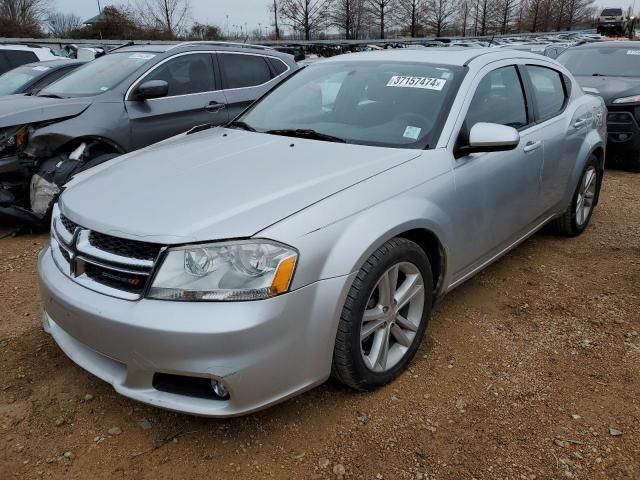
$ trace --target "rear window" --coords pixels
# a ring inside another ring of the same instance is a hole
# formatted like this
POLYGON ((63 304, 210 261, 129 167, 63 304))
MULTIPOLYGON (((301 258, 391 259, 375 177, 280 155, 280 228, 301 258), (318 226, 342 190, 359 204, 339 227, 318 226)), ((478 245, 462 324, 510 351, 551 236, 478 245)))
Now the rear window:
POLYGON ((222 65, 222 72, 225 79, 225 89, 243 88, 261 85, 270 81, 272 77, 271 72, 265 58, 261 56, 241 54, 220 54, 222 65))
POLYGON ((640 49, 631 46, 627 47, 623 46, 621 47, 596 47, 569 49, 558 56, 557 60, 567 68, 573 75, 580 76, 590 76, 594 75, 611 76, 640 77, 640 49))
POLYGON ((601 14, 601 16, 621 16, 623 15, 622 10, 623 9, 604 9, 601 14))

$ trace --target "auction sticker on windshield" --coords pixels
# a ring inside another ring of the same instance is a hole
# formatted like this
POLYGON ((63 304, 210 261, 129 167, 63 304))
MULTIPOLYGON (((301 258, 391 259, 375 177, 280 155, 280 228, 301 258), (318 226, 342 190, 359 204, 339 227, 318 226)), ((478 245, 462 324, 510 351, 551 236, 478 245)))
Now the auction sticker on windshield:
POLYGON ((640 55, 640 50, 627 50, 627 55, 640 55))
POLYGON ((440 91, 444 88, 447 80, 427 77, 401 76, 392 76, 387 85, 389 87, 412 88, 428 89, 440 91))

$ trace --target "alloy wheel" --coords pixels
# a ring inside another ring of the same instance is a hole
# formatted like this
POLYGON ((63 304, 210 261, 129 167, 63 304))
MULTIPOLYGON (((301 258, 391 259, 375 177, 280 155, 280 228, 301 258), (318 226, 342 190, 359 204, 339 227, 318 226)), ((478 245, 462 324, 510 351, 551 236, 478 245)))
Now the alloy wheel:
POLYGON ((595 167, 591 166, 586 169, 581 181, 576 203, 576 224, 580 227, 586 223, 591 213, 595 199, 597 187, 597 173, 595 167))
POLYGON ((410 348, 415 339, 423 315, 425 290, 423 278, 419 270, 414 264, 407 262, 401 262, 392 266, 381 276, 373 290, 366 305, 362 321, 360 334, 361 350, 362 357, 368 369, 375 372, 385 372, 391 369, 399 363, 410 348))

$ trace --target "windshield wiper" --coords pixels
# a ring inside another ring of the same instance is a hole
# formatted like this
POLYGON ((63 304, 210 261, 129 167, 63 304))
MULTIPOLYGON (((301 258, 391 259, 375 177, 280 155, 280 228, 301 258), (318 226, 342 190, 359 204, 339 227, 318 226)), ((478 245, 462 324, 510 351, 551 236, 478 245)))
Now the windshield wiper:
POLYGON ((37 96, 39 97, 46 98, 63 99, 64 97, 54 94, 38 94, 37 96))
POLYGON ((594 73, 590 76, 607 76, 607 75, 599 73, 594 73))
POLYGON ((227 128, 235 128, 242 129, 247 131, 254 132, 257 130, 245 122, 243 121, 231 121, 227 126, 227 128))
POLYGON ((338 137, 322 133, 316 131, 311 129, 280 129, 278 130, 270 130, 263 132, 269 134, 296 137, 320 140, 339 143, 348 143, 345 139, 338 137))

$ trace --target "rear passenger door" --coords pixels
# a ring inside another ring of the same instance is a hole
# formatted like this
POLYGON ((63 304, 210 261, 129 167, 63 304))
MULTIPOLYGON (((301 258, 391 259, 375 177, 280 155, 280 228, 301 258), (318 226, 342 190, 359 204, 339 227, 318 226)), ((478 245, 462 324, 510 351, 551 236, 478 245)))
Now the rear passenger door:
POLYGON ((222 86, 225 92, 230 119, 234 118, 271 88, 275 83, 274 79, 287 71, 290 68, 279 59, 257 54, 236 52, 221 52, 217 55, 220 68, 222 86))
POLYGON ((226 107, 226 97, 218 87, 214 73, 214 55, 209 52, 191 52, 184 54, 180 54, 158 63, 137 80, 127 94, 125 105, 130 122, 131 134, 131 145, 137 149, 184 132, 198 125, 209 124, 219 125, 227 122, 229 117, 226 107), (136 100, 135 91, 138 85, 151 80, 164 80, 170 85, 167 97, 145 100, 136 100))
POLYGON ((565 196, 568 181, 576 160, 577 155, 588 131, 588 115, 592 115, 588 110, 584 111, 582 116, 571 121, 566 115, 565 111, 569 98, 568 86, 570 85, 561 72, 547 66, 527 64, 525 68, 527 74, 533 101, 533 107, 537 126, 544 141, 543 158, 543 165, 541 173, 541 191, 537 204, 538 214, 547 213, 559 204, 565 196))

